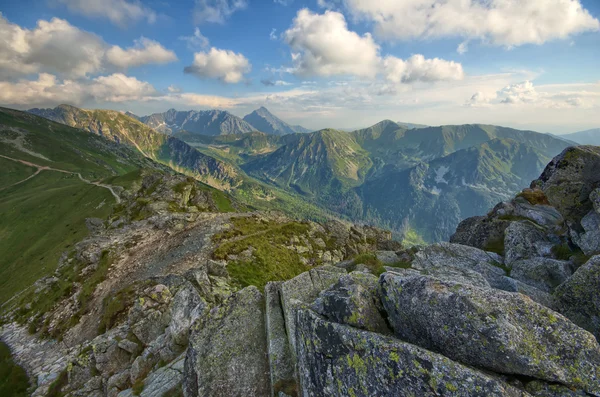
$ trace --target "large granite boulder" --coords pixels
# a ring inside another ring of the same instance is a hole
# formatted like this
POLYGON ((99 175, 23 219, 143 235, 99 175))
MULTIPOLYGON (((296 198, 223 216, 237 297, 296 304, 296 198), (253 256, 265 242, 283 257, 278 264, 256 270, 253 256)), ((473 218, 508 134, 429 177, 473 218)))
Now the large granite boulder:
POLYGON ((266 396, 270 394, 270 383, 265 320, 265 300, 256 287, 248 287, 233 295, 223 306, 213 309, 210 314, 199 319, 192 327, 185 365, 183 385, 186 397, 209 396, 266 396))
POLYGON ((566 281, 573 273, 573 264, 570 262, 538 257, 539 258, 524 259, 512 262, 511 277, 515 279, 523 282, 540 290, 551 293, 559 285, 566 281))
POLYGON ((449 243, 439 243, 428 246, 415 254, 415 258, 412 263, 412 267, 417 270, 426 271, 433 268, 446 267, 450 267, 478 272, 484 277, 493 288, 501 288, 503 284, 503 277, 506 276, 506 272, 503 268, 504 259, 496 253, 488 252, 473 247, 449 243))
POLYGON ((544 192, 552 206, 556 208, 569 221, 578 221, 593 209, 593 204, 590 200, 590 194, 596 189, 600 187, 600 147, 594 146, 579 146, 568 148, 552 160, 540 177, 533 185, 539 185, 544 192))
POLYGON ((442 354, 454 360, 473 366, 501 373, 527 376, 551 382, 555 382, 600 395, 600 346, 593 336, 564 317, 522 295, 447 282, 424 276, 401 277, 386 272, 380 279, 382 300, 395 334, 401 339, 442 354))
POLYGON ((573 240, 581 249, 585 254, 590 256, 593 255, 600 254, 600 214, 594 210, 592 210, 580 221, 582 231, 576 227, 571 229, 571 236, 573 240))
POLYGON ((555 296, 558 302, 560 312, 572 321, 595 335, 598 340, 600 339, 600 256, 595 256, 584 265, 577 270, 574 275, 556 289, 555 296))
POLYGON ((521 221, 519 222, 512 222, 506 230, 504 242, 505 252, 505 263, 509 266, 517 260, 526 258, 541 257, 546 257, 551 256, 553 244, 549 240, 547 235, 542 228, 529 221, 521 221))
POLYGON ((347 274, 345 270, 334 266, 324 266, 322 267, 313 269, 283 283, 281 287, 281 300, 284 313, 286 329, 290 344, 292 355, 295 358, 296 346, 295 332, 296 322, 296 311, 303 306, 312 304, 321 292, 334 284, 339 280, 341 276, 347 274))
POLYGON ((378 278, 368 273, 354 272, 340 278, 336 284, 321 293, 312 306, 313 310, 331 321, 378 333, 389 334, 390 331, 382 315, 383 307, 378 295, 378 278))
POLYGON ((462 365, 443 356, 396 339, 324 320, 311 310, 298 310, 297 315, 298 366, 300 383, 305 397, 338 396, 417 396, 421 397, 446 396, 471 396, 475 397, 494 396, 527 396, 529 395, 491 376, 462 365))

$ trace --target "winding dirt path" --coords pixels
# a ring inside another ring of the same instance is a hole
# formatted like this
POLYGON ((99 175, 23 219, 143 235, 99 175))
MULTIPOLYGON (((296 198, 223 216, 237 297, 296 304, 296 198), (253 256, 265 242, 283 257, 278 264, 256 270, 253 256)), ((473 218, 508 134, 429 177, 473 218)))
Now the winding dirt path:
POLYGON ((108 185, 97 182, 90 181, 84 178, 80 173, 76 172, 63 170, 41 165, 36 164, 23 160, 17 159, 2 155, 0 155, 2 158, 17 162, 28 166, 37 168, 37 170, 34 174, 23 180, 9 186, 0 189, 3 190, 13 186, 19 185, 36 176, 44 170, 59 172, 61 173, 77 175, 82 182, 93 185, 103 188, 108 189, 114 197, 116 199, 117 203, 121 203, 121 199, 119 195, 114 190, 113 186, 108 185))

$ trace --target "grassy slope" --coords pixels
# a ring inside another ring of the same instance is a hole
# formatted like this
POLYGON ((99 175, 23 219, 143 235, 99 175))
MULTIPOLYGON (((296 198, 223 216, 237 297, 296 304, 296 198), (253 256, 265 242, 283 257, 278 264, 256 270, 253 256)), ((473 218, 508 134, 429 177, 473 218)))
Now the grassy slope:
POLYGON ((2 171, 0 174, 0 189, 7 187, 24 180, 32 175, 37 170, 33 167, 31 167, 9 160, 0 157, 0 168, 2 171))
MULTIPOLYGON (((116 201, 107 189, 84 183, 75 175, 46 170, 24 183, 0 191, 0 274, 0 303, 4 303, 18 292, 29 286, 39 278, 50 274, 54 271, 63 252, 88 234, 84 219, 93 217, 106 218, 116 201)), ((128 148, 121 147, 98 136, 20 112, 0 108, 0 154, 44 166, 80 173, 89 180, 113 179, 118 175, 136 175, 136 171, 150 162, 128 148), (25 138, 21 144, 11 144, 19 135, 25 138), (20 149, 19 145, 24 146, 25 150, 20 149)), ((0 166, 12 172, 2 172, 0 180, 5 187, 24 179, 33 173, 34 169, 6 159, 0 159, 0 166)))
POLYGON ((53 272, 62 253, 88 234, 84 219, 91 217, 106 218, 110 213, 114 199, 108 190, 81 182, 76 176, 44 170, 41 174, 24 183, 0 192, 0 211, 3 215, 0 220, 0 302, 4 302, 40 278, 53 272))

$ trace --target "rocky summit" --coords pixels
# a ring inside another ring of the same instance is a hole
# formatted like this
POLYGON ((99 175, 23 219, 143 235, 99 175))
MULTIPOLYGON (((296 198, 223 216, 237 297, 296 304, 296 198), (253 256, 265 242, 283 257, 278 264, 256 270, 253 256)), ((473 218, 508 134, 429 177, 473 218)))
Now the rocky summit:
POLYGON ((145 170, 138 181, 119 191, 121 202, 106 221, 87 221, 91 233, 62 256, 57 270, 5 305, 0 336, 30 379, 29 392, 32 396, 156 397, 171 396, 544 396, 600 396, 600 238, 600 207, 599 148, 586 146, 567 149, 550 163, 537 181, 511 200, 497 205, 487 216, 464 220, 449 243, 405 248, 384 230, 339 222, 298 222, 277 213, 248 212, 233 201, 226 212, 212 192, 190 178, 145 170))

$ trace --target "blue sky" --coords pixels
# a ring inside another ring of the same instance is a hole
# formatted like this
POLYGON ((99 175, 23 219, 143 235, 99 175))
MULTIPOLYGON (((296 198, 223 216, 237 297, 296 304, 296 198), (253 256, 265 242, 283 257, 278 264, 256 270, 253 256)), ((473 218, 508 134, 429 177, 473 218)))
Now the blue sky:
POLYGON ((384 118, 435 125, 483 122, 560 133, 600 127, 600 2, 593 0, 526 0, 523 5, 515 0, 492 0, 487 8, 474 0, 467 9, 457 1, 421 0, 415 2, 430 5, 445 3, 434 20, 402 0, 308 0, 192 0, 175 2, 119 0, 1 0, 0 9, 3 18, 0 30, 7 39, 0 56, 0 104, 20 108, 51 106, 64 102, 79 106, 130 110, 141 115, 173 108, 182 109, 222 108, 240 116, 263 104, 289 122, 313 128, 348 128, 368 126, 384 118), (204 39, 193 43, 185 39, 198 31, 204 39), (80 53, 71 53, 75 43, 83 43, 80 53), (501 17, 489 20, 492 11, 501 17))

